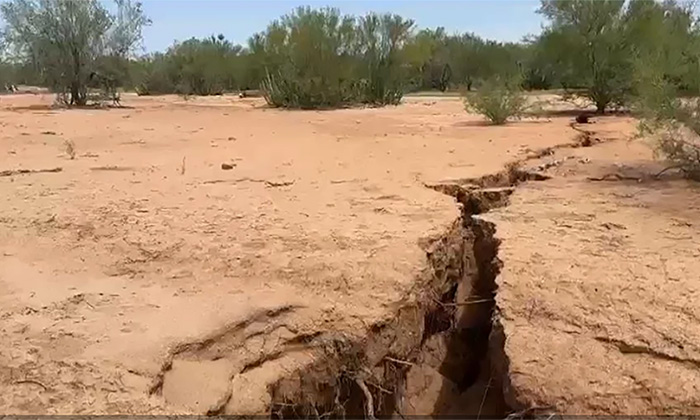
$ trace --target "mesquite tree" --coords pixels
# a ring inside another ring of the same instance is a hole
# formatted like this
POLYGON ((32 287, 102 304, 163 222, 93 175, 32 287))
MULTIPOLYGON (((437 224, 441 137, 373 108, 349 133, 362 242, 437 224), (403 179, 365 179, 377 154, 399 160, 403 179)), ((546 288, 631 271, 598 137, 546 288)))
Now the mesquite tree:
POLYGON ((142 39, 141 32, 143 27, 149 23, 142 10, 141 4, 130 0, 115 0, 116 14, 111 14, 99 0, 10 0, 0 5, 0 12, 5 22, 4 39, 18 60, 32 63, 50 88, 64 97, 70 105, 85 105, 88 100, 88 87, 91 77, 98 70, 98 62, 104 63, 104 57, 126 57, 142 39))

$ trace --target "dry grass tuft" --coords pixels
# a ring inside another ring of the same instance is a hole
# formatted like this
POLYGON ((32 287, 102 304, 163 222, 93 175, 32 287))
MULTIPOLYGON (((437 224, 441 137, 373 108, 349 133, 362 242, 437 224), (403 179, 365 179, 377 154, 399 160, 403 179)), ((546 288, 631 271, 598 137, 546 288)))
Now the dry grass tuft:
POLYGON ((71 140, 65 140, 64 142, 65 152, 69 157, 72 160, 74 160, 76 156, 76 152, 75 143, 71 140))

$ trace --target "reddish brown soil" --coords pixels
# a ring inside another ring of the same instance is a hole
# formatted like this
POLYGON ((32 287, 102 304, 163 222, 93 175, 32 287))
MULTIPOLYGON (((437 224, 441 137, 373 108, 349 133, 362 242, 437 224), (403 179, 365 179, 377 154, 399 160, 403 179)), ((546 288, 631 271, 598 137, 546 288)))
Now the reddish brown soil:
MULTIPOLYGON (((0 408, 6 413, 261 413, 270 410, 269 385, 326 357, 322 345, 308 344, 314 337, 345 336, 361 341, 376 327, 397 320, 397 310, 416 303, 435 274, 425 251, 452 232, 461 212, 453 198, 425 185, 450 185, 502 171, 505 165, 545 148, 573 142, 570 115, 518 122, 502 127, 487 127, 478 116, 465 114, 459 100, 409 99, 399 107, 318 112, 295 112, 265 109, 259 100, 227 97, 185 100, 173 97, 124 99, 131 109, 50 110, 50 96, 16 95, 0 97, 0 170, 63 168, 60 172, 18 174, 0 177, 0 344, 0 408), (70 159, 66 141, 74 145, 75 159, 70 159)), ((549 404, 564 412, 609 413, 667 412, 665 407, 697 406, 697 289, 698 256, 697 227, 698 190, 682 181, 648 182, 589 182, 584 177, 620 171, 611 164, 623 162, 640 172, 651 171, 649 149, 640 141, 626 142, 634 122, 628 118, 607 118, 592 125, 607 142, 590 148, 559 149, 558 154, 580 156, 548 170, 556 179, 519 185, 508 206, 483 216, 496 223, 502 263, 497 302, 509 366, 503 370, 516 390, 506 394, 512 407, 549 404)), ((426 414, 450 385, 427 361, 409 375, 407 411, 426 414)), ((468 398, 481 404, 487 400, 472 387, 468 398)), ((406 327, 412 318, 401 314, 399 326, 406 327)), ((376 357, 382 359, 393 344, 387 343, 376 357)))

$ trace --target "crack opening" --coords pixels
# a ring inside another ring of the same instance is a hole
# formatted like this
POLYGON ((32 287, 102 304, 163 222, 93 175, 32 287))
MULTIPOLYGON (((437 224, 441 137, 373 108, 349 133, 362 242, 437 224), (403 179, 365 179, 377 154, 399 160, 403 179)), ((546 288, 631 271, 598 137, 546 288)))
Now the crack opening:
POLYGON ((464 179, 454 183, 427 186, 454 197, 461 206, 462 214, 449 233, 434 242, 427 251, 433 279, 425 288, 418 307, 420 316, 404 316, 400 310, 396 318, 370 327, 365 339, 337 340, 348 348, 337 347, 311 367, 295 373, 269 387, 272 403, 271 418, 327 418, 366 417, 388 418, 394 416, 431 414, 435 416, 464 415, 504 418, 515 410, 504 390, 508 387, 502 351, 493 336, 496 281, 501 269, 498 253, 500 242, 495 236, 497 226, 478 216, 493 209, 506 206, 516 186, 524 181, 549 179, 542 175, 520 170, 518 165, 508 165, 502 172, 476 179, 464 179))

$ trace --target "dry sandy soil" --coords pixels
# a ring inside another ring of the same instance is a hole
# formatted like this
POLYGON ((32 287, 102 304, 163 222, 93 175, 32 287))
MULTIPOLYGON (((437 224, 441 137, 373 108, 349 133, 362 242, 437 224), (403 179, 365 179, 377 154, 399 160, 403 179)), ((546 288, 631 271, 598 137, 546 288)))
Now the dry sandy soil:
POLYGON ((51 110, 49 95, 0 96, 0 411, 9 414, 94 414, 115 413, 270 414, 286 418, 324 415, 475 414, 502 416, 515 412, 625 414, 700 413, 700 220, 700 188, 669 174, 657 180, 648 175, 660 170, 644 140, 633 139, 635 121, 624 117, 598 118, 576 131, 566 113, 492 128, 464 112, 458 99, 409 98, 400 107, 314 112, 267 110, 258 99, 218 98, 125 98, 126 109, 51 110), (578 147, 584 129, 592 147, 578 147), (57 168, 59 172, 22 172, 57 168))

